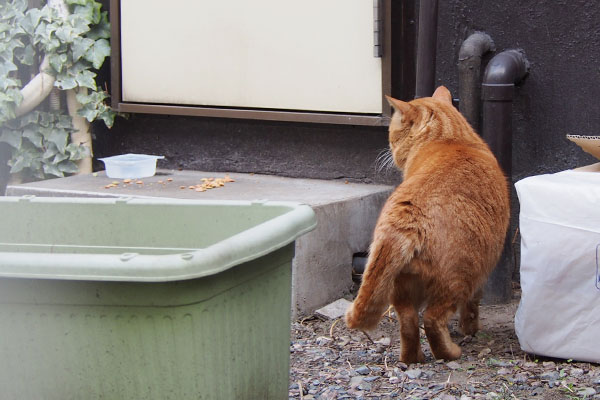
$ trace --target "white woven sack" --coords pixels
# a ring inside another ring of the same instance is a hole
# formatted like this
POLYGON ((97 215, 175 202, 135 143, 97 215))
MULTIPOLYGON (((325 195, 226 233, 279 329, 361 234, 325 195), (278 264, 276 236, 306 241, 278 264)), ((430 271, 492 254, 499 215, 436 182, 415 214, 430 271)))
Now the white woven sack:
POLYGON ((515 319, 515 328, 522 349, 527 352, 545 356, 594 362, 600 362, 600 278, 598 265, 600 254, 600 172, 565 171, 560 173, 530 177, 515 183, 520 204, 521 262, 520 270, 522 293, 521 301, 515 319))

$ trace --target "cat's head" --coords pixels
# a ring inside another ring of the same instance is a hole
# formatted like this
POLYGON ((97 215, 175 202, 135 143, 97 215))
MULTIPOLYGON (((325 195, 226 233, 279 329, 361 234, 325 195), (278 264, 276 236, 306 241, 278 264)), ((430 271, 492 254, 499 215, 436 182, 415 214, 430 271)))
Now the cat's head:
POLYGON ((433 107, 438 107, 443 104, 452 106, 452 98, 448 89, 443 86, 439 86, 431 98, 423 98, 414 100, 410 102, 406 102, 386 96, 387 100, 394 109, 394 113, 389 126, 389 143, 391 152, 395 163, 399 169, 403 169, 411 149, 416 143, 421 143, 427 140, 426 136, 430 136, 433 131, 439 131, 437 124, 440 124, 433 116, 433 107))

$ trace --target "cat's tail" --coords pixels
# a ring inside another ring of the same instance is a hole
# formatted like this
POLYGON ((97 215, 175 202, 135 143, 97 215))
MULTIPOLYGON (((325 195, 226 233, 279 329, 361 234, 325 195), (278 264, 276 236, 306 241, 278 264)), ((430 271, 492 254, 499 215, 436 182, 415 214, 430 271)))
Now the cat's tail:
POLYGON ((409 237, 403 235, 395 241, 381 240, 376 240, 372 243, 361 285, 357 296, 353 303, 346 312, 345 319, 347 326, 352 329, 369 330, 375 327, 392 301, 391 297, 394 290, 394 283, 398 275, 410 262, 421 246, 409 237))

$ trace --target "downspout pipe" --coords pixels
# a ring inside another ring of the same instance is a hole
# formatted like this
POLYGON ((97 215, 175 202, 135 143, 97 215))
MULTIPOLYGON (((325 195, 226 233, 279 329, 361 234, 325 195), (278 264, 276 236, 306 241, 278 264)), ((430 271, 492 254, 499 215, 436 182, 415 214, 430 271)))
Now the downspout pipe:
POLYGON ((512 171, 512 104, 515 84, 519 82, 527 75, 530 66, 523 51, 512 49, 501 52, 493 57, 487 65, 482 82, 482 97, 483 105, 482 134, 483 138, 488 144, 506 174, 510 179, 512 171))
POLYGON ((481 109, 480 105, 481 93, 481 72, 482 56, 491 51, 495 51, 495 46, 491 37, 487 34, 483 32, 475 32, 468 37, 462 44, 459 53, 458 63, 459 79, 459 110, 476 132, 480 133, 480 115, 481 109))
MULTIPOLYGON (((512 171, 512 106, 515 84, 520 82, 527 74, 529 70, 529 63, 523 51, 514 49, 505 51, 494 56, 487 65, 482 84, 483 115, 482 122, 482 135, 496 157, 510 183, 512 171)), ((487 303, 499 304, 510 301, 512 293, 512 265, 513 261, 511 244, 512 238, 512 230, 508 230, 502 255, 496 267, 491 274, 485 287, 483 301, 487 303)))
POLYGON ((438 9, 438 0, 421 0, 419 7, 419 21, 417 43, 416 70, 416 79, 415 98, 432 96, 435 86, 436 55, 437 45, 438 9))

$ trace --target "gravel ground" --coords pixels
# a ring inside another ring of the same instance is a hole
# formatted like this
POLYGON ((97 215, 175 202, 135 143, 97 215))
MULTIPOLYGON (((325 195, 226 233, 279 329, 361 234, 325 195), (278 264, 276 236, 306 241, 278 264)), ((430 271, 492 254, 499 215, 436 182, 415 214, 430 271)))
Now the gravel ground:
POLYGON ((509 305, 480 307, 482 329, 473 337, 462 337, 456 331, 456 321, 452 321, 453 340, 461 345, 463 353, 460 359, 452 362, 434 361, 422 330, 422 345, 427 359, 426 363, 407 366, 398 360, 399 350, 399 333, 394 313, 390 312, 382 321, 376 331, 369 333, 369 338, 362 333, 348 330, 341 319, 325 321, 316 317, 305 318, 292 324, 291 359, 289 398, 294 399, 438 399, 442 400, 497 399, 600 399, 600 365, 536 357, 521 351, 514 331, 513 320, 518 303, 518 294, 509 305))

